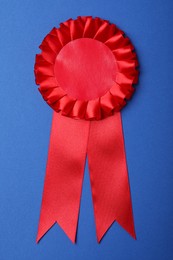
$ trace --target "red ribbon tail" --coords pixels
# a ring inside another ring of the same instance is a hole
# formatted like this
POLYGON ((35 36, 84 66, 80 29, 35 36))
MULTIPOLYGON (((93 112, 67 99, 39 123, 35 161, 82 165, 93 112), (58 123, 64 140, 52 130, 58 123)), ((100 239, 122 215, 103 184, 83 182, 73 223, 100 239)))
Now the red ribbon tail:
POLYGON ((97 237, 98 243, 100 241, 113 222, 117 221, 132 237, 136 239, 132 209, 132 207, 128 177, 124 144, 121 116, 120 111, 114 115, 103 120, 97 121, 92 121, 90 124, 90 128, 88 146, 88 156, 92 194, 96 226, 97 237))
POLYGON ((81 194, 85 162, 89 128, 89 122, 82 120, 76 120, 62 116, 55 112, 54 111, 53 117, 51 134, 46 173, 43 195, 37 239, 37 243, 41 239, 48 230, 57 222, 74 244, 76 237, 76 232, 77 228, 81 194))

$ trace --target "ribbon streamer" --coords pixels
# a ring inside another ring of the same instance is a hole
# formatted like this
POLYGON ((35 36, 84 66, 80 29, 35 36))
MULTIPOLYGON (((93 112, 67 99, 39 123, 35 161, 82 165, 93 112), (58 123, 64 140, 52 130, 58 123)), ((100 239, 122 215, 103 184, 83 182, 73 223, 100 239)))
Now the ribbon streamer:
POLYGON ((100 121, 94 121, 76 120, 62 116, 54 111, 53 118, 47 166, 39 226, 37 239, 37 243, 45 233, 57 222, 72 241, 75 242, 79 211, 84 171, 85 161, 87 154, 89 164, 90 178, 94 208, 97 238, 98 242, 100 241, 113 222, 117 221, 132 237, 136 238, 134 226, 128 178, 122 128, 121 117, 120 113, 116 113, 112 116, 100 121))

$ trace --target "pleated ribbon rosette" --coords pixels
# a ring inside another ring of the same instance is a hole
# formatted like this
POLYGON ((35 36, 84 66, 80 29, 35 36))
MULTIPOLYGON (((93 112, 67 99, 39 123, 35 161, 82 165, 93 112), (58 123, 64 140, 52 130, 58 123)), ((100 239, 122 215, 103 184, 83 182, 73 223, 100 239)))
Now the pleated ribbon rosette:
POLYGON ((138 77, 138 61, 133 45, 123 32, 114 25, 104 19, 88 17, 79 17, 75 20, 70 19, 60 24, 60 28, 53 28, 40 45, 41 53, 36 55, 35 72, 36 84, 40 85, 39 90, 45 101, 54 109, 44 188, 38 231, 37 242, 57 222, 71 240, 75 243, 80 203, 86 156, 88 158, 90 178, 96 228, 97 240, 100 241, 113 222, 117 221, 132 237, 136 237, 135 232, 125 152, 121 116, 121 111, 134 92, 138 77))

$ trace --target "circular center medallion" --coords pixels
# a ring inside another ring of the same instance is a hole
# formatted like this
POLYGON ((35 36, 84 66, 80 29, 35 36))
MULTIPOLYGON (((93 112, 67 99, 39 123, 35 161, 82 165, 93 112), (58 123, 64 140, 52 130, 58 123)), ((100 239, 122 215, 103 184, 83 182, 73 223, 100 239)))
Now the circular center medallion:
POLYGON ((72 41, 65 45, 57 55, 54 67, 54 73, 57 81, 60 87, 70 96, 75 99, 86 100, 91 100, 103 96, 113 85, 115 81, 117 67, 115 58, 112 52, 106 45, 99 41, 93 39, 87 38, 81 38, 72 41))

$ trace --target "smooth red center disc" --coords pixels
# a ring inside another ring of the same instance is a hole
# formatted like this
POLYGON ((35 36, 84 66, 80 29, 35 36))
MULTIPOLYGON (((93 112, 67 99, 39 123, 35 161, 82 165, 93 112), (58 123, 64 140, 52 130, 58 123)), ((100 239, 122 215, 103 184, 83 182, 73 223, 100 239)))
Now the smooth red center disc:
POLYGON ((102 96, 113 86, 116 74, 117 68, 115 57, 111 51, 106 45, 99 41, 93 39, 87 38, 81 38, 72 41, 65 45, 58 54, 56 58, 54 69, 55 76, 60 87, 65 90, 68 95, 75 99, 84 100, 91 100, 102 96))

